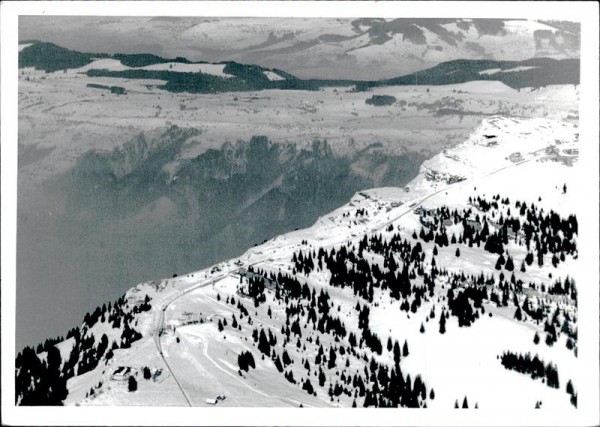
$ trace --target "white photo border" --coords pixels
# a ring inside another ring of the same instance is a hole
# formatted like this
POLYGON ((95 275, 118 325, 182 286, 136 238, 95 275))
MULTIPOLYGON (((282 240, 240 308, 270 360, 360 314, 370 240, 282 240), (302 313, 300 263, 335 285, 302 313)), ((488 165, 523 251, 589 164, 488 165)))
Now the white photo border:
POLYGON ((599 253, 598 92, 598 2, 454 2, 450 1, 398 2, 394 1, 376 2, 361 1, 319 2, 210 1, 190 2, 167 1, 147 2, 122 1, 116 2, 4 2, 0 5, 1 57, 1 251, 2 424, 19 425, 267 425, 487 425, 491 426, 504 425, 598 425, 599 377, 598 325, 599 315, 599 253), (447 17, 470 18, 518 18, 563 20, 581 22, 580 157, 578 187, 573 189, 581 203, 579 251, 582 274, 588 278, 579 288, 579 360, 588 380, 578 386, 578 408, 559 413, 553 412, 552 408, 496 411, 481 409, 474 411, 374 408, 324 409, 302 408, 182 408, 146 407, 16 407, 14 401, 16 270, 18 91, 18 15, 126 16, 313 17, 375 17, 438 18, 447 17))

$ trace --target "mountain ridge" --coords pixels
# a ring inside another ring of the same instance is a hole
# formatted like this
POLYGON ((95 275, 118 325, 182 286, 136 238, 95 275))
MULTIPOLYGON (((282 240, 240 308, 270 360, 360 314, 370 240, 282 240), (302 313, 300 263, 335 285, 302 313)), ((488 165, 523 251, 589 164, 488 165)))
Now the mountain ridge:
POLYGON ((161 56, 182 56, 194 60, 203 59, 212 62, 230 60, 286 70, 303 79, 323 78, 334 79, 378 80, 409 74, 458 58, 505 60, 519 60, 542 56, 560 59, 579 57, 581 24, 573 22, 513 19, 408 18, 390 19, 373 17, 359 18, 220 18, 179 17, 171 19, 116 17, 109 19, 55 17, 43 20, 25 16, 20 25, 23 39, 44 39, 75 50, 113 53, 121 49, 131 53, 144 51, 161 56))
POLYGON ((374 87, 402 85, 445 85, 480 80, 493 80, 500 81, 513 88, 531 87, 536 88, 557 84, 579 84, 579 59, 566 59, 536 58, 520 61, 504 61, 463 59, 444 62, 422 71, 390 79, 373 81, 351 80, 301 79, 275 68, 270 69, 256 65, 241 64, 234 61, 225 61, 211 64, 204 61, 193 62, 181 57, 169 59, 149 54, 99 54, 78 52, 63 48, 51 43, 39 42, 26 45, 19 53, 19 68, 30 67, 51 72, 82 68, 88 77, 110 77, 134 79, 153 79, 167 82, 161 87, 171 92, 212 93, 273 89, 296 90, 318 90, 325 87, 340 86, 354 87, 356 91, 365 91, 374 87), (194 65, 223 65, 221 73, 173 71, 177 64, 194 65), (104 59, 111 59, 119 62, 115 69, 94 68, 94 62, 100 62, 104 59), (170 66, 163 69, 155 68, 161 64, 170 66))

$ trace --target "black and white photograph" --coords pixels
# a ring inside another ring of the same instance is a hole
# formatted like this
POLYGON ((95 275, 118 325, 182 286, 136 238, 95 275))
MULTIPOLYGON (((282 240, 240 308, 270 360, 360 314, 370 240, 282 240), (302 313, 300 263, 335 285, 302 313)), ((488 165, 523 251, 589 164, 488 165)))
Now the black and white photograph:
POLYGON ((598 416, 598 257, 598 7, 597 3, 521 2, 423 2, 166 2, 24 3, 2 4, 2 424, 117 424, 457 425, 597 425, 598 416))

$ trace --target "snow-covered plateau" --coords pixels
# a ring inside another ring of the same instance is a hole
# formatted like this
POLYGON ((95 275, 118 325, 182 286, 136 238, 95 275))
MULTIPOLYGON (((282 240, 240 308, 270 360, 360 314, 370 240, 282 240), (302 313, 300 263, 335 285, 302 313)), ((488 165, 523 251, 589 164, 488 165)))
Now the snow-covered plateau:
POLYGON ((200 271, 137 285, 116 301, 96 309, 62 341, 23 351, 17 358, 17 404, 27 404, 41 396, 64 400, 65 405, 237 406, 349 407, 358 406, 452 407, 522 409, 550 407, 563 412, 576 409, 577 387, 583 380, 577 357, 577 284, 584 279, 578 269, 577 208, 573 194, 579 152, 578 125, 562 119, 490 116, 462 143, 444 150, 423 164, 417 177, 404 188, 379 188, 358 192, 347 204, 320 218, 312 227, 280 235, 233 258, 200 271))

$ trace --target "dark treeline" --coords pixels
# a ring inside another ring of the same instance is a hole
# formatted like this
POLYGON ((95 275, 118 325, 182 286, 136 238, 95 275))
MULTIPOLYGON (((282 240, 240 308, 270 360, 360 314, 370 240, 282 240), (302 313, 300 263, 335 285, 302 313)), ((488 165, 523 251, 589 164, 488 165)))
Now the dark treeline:
POLYGON ((528 374, 534 379, 543 378, 548 386, 554 388, 559 388, 560 385, 558 372, 556 366, 549 362, 546 365, 543 360, 536 355, 532 358, 529 353, 521 354, 508 351, 503 353, 501 360, 502 365, 507 369, 514 370, 521 373, 528 374))

